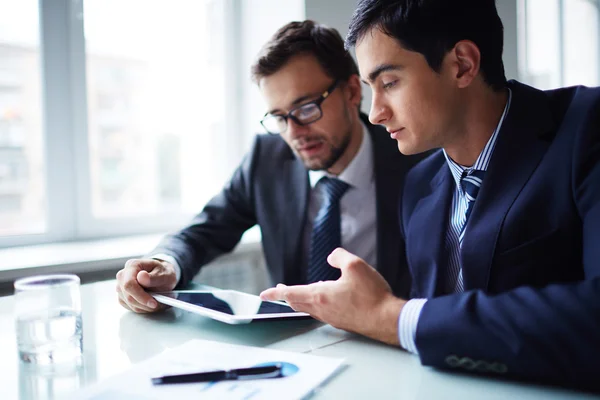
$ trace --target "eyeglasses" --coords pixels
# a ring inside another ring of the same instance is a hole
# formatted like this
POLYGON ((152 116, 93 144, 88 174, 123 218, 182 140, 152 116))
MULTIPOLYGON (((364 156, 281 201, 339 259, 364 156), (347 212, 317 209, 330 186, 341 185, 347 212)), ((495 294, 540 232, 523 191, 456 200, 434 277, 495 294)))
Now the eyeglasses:
POLYGON ((304 126, 315 122, 321 118, 323 114, 321 107, 322 102, 331 94, 338 84, 337 79, 325 92, 324 91, 318 99, 299 106, 291 110, 285 115, 267 113, 260 122, 268 133, 276 135, 286 132, 288 125, 288 119, 292 119, 297 125, 304 126))

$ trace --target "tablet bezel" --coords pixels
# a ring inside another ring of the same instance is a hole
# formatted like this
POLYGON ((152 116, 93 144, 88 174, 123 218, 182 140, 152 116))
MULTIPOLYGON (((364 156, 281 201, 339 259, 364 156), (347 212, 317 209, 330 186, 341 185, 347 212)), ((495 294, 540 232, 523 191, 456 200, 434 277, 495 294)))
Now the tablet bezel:
MULTIPOLYGON (((244 296, 254 297, 258 296, 234 290, 222 289, 215 289, 213 290, 178 290, 166 292, 150 293, 158 302, 211 318, 229 324, 246 324, 254 321, 269 320, 292 319, 302 318, 303 319, 310 318, 309 314, 302 312, 284 313, 262 314, 232 315, 170 297, 169 294, 184 293, 218 293, 229 292, 244 296)), ((270 301, 273 303, 290 306, 284 302, 274 301, 270 301)))

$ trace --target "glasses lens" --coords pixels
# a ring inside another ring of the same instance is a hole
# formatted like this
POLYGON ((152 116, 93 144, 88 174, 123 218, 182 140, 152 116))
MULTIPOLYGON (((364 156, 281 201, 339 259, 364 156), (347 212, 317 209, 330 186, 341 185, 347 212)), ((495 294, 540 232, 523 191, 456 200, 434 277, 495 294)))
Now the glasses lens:
POLYGON ((268 115, 262 120, 262 124, 265 129, 270 133, 278 134, 285 131, 287 127, 287 122, 285 118, 281 116, 277 115, 268 115))
POLYGON ((317 104, 313 103, 308 103, 292 111, 292 115, 302 124, 304 125, 308 124, 317 120, 321 117, 321 109, 317 104))

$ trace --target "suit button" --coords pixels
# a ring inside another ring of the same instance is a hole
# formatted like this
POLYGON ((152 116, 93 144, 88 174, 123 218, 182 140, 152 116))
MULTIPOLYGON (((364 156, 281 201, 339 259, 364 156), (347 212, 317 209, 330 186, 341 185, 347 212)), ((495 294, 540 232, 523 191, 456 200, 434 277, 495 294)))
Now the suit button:
POLYGON ((484 373, 489 371, 491 366, 490 365, 490 364, 483 360, 480 360, 475 363, 475 368, 473 368, 479 372, 483 372, 484 373))
POLYGON ((501 374, 505 374, 508 370, 507 365, 502 363, 494 363, 490 366, 490 370, 497 373, 501 374))
POLYGON ((476 368, 476 364, 473 360, 468 357, 465 357, 460 360, 460 366, 465 369, 471 371, 475 369, 476 368))
POLYGON ((457 368, 459 366, 460 362, 459 358, 455 355, 451 355, 446 357, 445 362, 448 365, 453 368, 457 368))

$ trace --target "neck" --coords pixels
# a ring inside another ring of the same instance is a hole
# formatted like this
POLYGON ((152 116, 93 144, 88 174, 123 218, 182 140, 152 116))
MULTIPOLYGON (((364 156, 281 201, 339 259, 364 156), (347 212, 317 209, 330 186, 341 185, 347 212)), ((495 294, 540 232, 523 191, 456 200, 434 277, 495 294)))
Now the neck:
POLYGON ((346 149, 342 155, 333 166, 326 171, 333 175, 340 175, 346 168, 354 158, 358 152, 362 143, 363 137, 363 129, 357 112, 352 118, 351 130, 350 135, 350 140, 346 149))
POLYGON ((488 89, 484 89, 483 96, 481 91, 475 93, 467 94, 466 106, 462 113, 463 116, 456 126, 456 130, 450 142, 444 145, 444 149, 451 159, 461 165, 469 167, 474 164, 497 127, 504 111, 508 98, 508 93, 506 89, 500 92, 494 92, 488 89))

